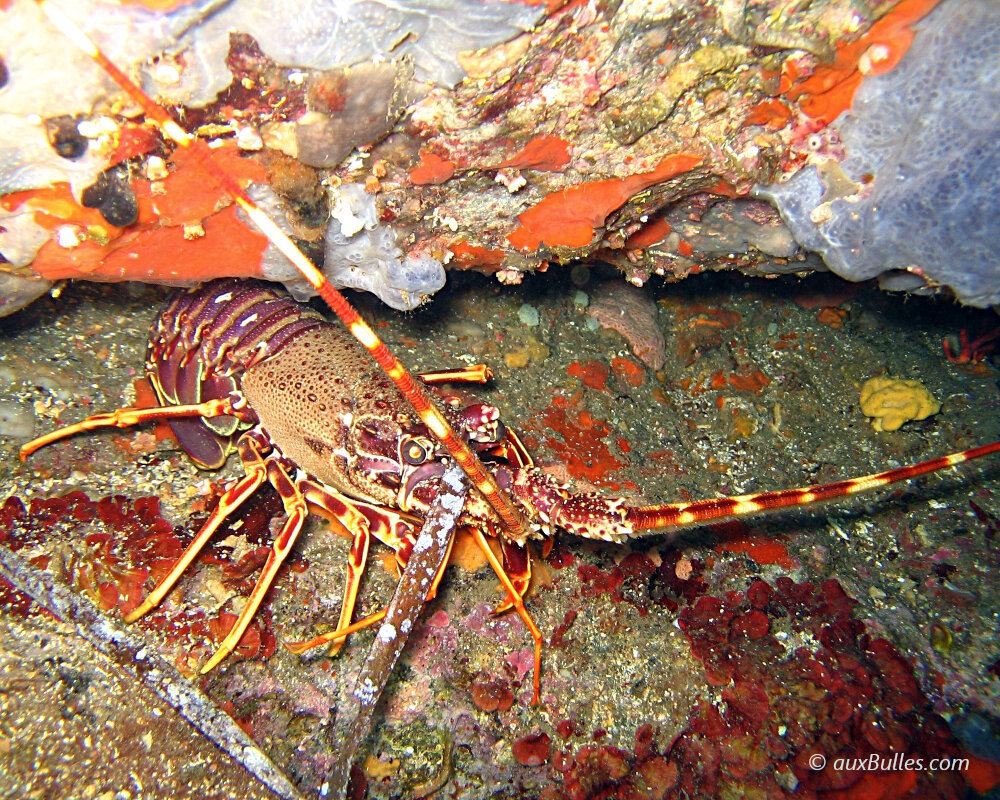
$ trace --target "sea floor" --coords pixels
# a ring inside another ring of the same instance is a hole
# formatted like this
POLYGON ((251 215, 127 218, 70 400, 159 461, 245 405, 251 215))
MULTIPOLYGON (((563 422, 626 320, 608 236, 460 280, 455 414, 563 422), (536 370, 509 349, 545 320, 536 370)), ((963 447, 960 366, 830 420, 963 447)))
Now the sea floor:
MULTIPOLYGON (((490 613, 502 596, 496 578, 464 539, 387 689, 355 772, 354 790, 375 798, 804 797, 871 797, 872 773, 837 758, 903 755, 923 759, 920 767, 878 764, 885 797, 957 797, 1000 781, 1000 579, 1000 459, 995 456, 857 498, 612 546, 560 535, 548 561, 539 561, 526 605, 545 637, 541 706, 531 708, 531 641, 517 616, 490 613), (969 761, 936 769, 924 762, 941 755, 969 761)), ((586 309, 614 275, 577 266, 528 277, 520 287, 504 287, 477 275, 455 275, 430 306, 414 314, 394 314, 367 297, 354 298, 395 353, 415 371, 486 362, 496 379, 480 393, 522 437, 536 461, 559 477, 642 504, 794 487, 863 475, 1000 439, 1000 374, 993 350, 979 363, 949 361, 941 341, 980 337, 1000 326, 998 316, 927 298, 899 296, 821 276, 756 281, 727 273, 645 288, 666 355, 663 369, 650 369, 619 333, 596 326, 586 309), (860 386, 877 374, 917 380, 942 404, 939 414, 879 433, 859 408, 860 386)), ((170 564, 240 465, 202 473, 156 427, 82 435, 51 445, 21 464, 16 449, 27 436, 133 401, 150 327, 168 290, 131 285, 70 285, 0 325, 0 539, 119 618, 170 564)), ((159 610, 133 627, 225 709, 307 796, 314 796, 332 760, 337 708, 374 635, 354 635, 338 657, 292 655, 281 643, 305 639, 336 624, 349 540, 314 518, 236 654, 204 678, 196 674, 247 595, 282 507, 264 491, 243 520, 224 529, 159 610)), ((65 625, 8 589, 0 604, 0 796, 98 798, 271 796, 160 701, 65 625)), ((358 612, 379 610, 392 594, 391 557, 372 553, 358 612)))

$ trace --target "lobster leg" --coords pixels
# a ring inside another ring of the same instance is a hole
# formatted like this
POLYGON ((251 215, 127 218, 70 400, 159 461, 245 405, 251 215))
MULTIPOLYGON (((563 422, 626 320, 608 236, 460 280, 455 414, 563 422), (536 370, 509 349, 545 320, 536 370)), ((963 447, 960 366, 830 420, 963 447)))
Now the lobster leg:
MULTIPOLYGON (((336 630, 322 634, 308 641, 291 643, 284 643, 285 648, 296 655, 328 643, 346 640, 347 636, 371 626, 383 620, 387 613, 387 609, 383 609, 353 623, 339 626, 336 630)), ((443 577, 454 542, 454 537, 448 545, 448 550, 440 567, 432 582, 425 601, 429 602, 435 598, 440 583, 443 577)))
POLYGON ((473 535, 475 540, 508 593, 508 599, 528 628, 533 640, 534 650, 533 693, 532 705, 537 705, 540 700, 540 676, 541 664, 542 636, 540 631, 527 611, 520 593, 489 546, 482 531, 477 528, 473 528, 473 535))
POLYGON ((266 469, 256 441, 248 434, 240 438, 237 444, 238 453, 244 465, 247 474, 223 494, 218 504, 179 559, 140 605, 123 618, 129 623, 134 622, 160 603, 225 519, 241 506, 249 496, 261 486, 266 476, 266 469))
POLYGON ((493 379, 493 373, 490 367, 484 364, 476 364, 462 369, 432 371, 419 373, 417 377, 426 384, 433 385, 450 382, 485 384, 493 379))
MULTIPOLYGON (((501 538, 500 543, 503 556, 503 566, 519 596, 523 597, 527 591, 530 583, 531 573, 531 556, 527 547, 501 538)), ((494 614, 500 614, 512 608, 514 604, 509 596, 498 604, 494 610, 494 614)))
POLYGON ((82 432, 111 427, 122 428, 134 426, 145 422, 179 418, 202 417, 212 417, 234 414, 230 397, 209 400, 201 403, 150 408, 144 409, 130 407, 90 416, 78 422, 52 431, 23 445, 20 450, 19 454, 22 461, 41 448, 51 443, 82 432))
MULTIPOLYGON (((390 511, 358 502, 348 500, 328 487, 308 479, 303 479, 297 485, 308 503, 333 517, 354 535, 349 555, 343 602, 337 628, 343 628, 349 625, 352 619, 362 575, 366 564, 371 534, 393 549, 400 563, 405 564, 414 542, 414 530, 408 521, 390 511)), ((329 655, 336 655, 346 640, 346 636, 332 639, 329 655)))
POLYGON ((287 557, 302 528, 308 513, 305 500, 285 470, 277 461, 272 459, 266 462, 267 477, 281 497, 287 517, 273 544, 272 549, 255 586, 236 622, 215 653, 200 670, 202 674, 207 673, 225 658, 236 646, 249 625, 274 579, 281 565, 287 557))

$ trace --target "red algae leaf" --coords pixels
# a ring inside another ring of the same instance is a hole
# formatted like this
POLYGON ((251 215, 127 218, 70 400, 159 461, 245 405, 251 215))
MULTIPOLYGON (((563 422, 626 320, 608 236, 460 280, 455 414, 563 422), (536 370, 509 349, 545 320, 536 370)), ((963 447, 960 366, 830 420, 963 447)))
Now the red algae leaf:
POLYGON ((736 538, 719 544, 715 548, 717 552, 743 553, 758 564, 763 565, 776 564, 787 569, 793 568, 795 563, 784 544, 774 539, 763 539, 758 536, 751 538, 736 538))
POLYGON ((551 135, 541 135, 533 138, 514 155, 497 166, 499 168, 529 169, 540 171, 558 171, 569 161, 571 145, 560 137, 551 135))
POLYGON ((409 174, 411 182, 416 185, 434 185, 443 183, 453 176, 456 168, 456 164, 424 148, 419 153, 419 160, 418 165, 410 170, 409 174))
POLYGON ((539 766, 548 762, 551 756, 551 739, 545 732, 536 732, 520 738, 512 744, 512 752, 518 762, 525 766, 539 766))
POLYGON ((619 179, 614 178, 575 185, 552 193, 518 216, 519 226, 506 237, 517 248, 526 252, 537 250, 541 245, 581 248, 591 244, 596 228, 603 225, 606 217, 638 192, 692 170, 703 162, 702 156, 682 153, 664 157, 652 171, 619 179))
POLYGON ((514 697, 507 682, 503 680, 493 680, 483 674, 479 674, 470 687, 470 693, 475 706, 485 712, 499 711, 504 712, 512 708, 514 697))
POLYGON ((742 633, 752 640, 760 639, 768 633, 770 629, 770 622, 768 616, 763 612, 757 609, 753 609, 745 615, 736 619, 733 625, 734 633, 742 633))

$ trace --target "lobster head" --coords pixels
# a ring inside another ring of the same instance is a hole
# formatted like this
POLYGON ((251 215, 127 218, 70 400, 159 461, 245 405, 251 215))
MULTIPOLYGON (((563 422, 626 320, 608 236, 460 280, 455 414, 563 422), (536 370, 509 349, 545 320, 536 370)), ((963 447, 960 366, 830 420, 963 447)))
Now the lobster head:
MULTIPOLYGON (((423 423, 407 411, 393 416, 366 414, 355 419, 351 429, 347 450, 355 455, 350 468, 350 482, 368 497, 379 498, 402 511, 422 511, 428 507, 437 493, 439 480, 451 461, 449 454, 435 439, 423 423)), ((507 430, 499 418, 499 409, 487 404, 453 405, 454 399, 450 398, 446 400, 445 413, 454 429, 477 452, 486 453, 500 445, 507 437, 507 430)))

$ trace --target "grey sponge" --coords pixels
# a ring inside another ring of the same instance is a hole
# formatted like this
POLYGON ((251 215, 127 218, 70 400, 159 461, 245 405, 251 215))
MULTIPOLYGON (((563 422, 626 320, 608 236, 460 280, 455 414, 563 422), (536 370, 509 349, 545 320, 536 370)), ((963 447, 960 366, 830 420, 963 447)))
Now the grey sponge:
POLYGON ((855 95, 851 108, 831 123, 839 132, 848 154, 843 163, 806 167, 784 183, 758 188, 757 194, 773 200, 799 244, 820 253, 831 270, 850 280, 862 280, 901 269, 923 277, 928 285, 946 285, 966 304, 982 307, 1000 304, 1000 3, 995 0, 945 0, 918 25, 917 37, 899 66, 884 75, 867 77, 855 95))

